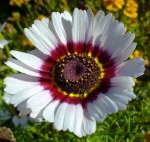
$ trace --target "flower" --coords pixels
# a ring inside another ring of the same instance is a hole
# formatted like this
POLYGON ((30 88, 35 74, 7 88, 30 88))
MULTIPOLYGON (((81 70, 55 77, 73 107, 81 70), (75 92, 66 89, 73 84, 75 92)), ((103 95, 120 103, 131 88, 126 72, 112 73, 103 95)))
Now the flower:
POLYGON ((136 1, 132 0, 127 0, 127 1, 124 11, 123 11, 126 16, 132 18, 136 18, 138 15, 137 11, 138 9, 138 5, 136 1))
POLYGON ((11 58, 5 64, 22 73, 20 73, 6 77, 4 81, 6 85, 5 92, 10 93, 10 95, 5 96, 7 103, 10 99, 10 103, 14 105, 22 115, 28 115, 32 118, 39 119, 45 119, 46 121, 54 123, 54 127, 58 130, 69 131, 80 137, 93 133, 96 129, 96 120, 99 122, 103 122, 107 114, 115 113, 119 110, 125 110, 127 103, 136 97, 133 91, 134 82, 133 79, 143 74, 144 70, 144 60, 141 58, 126 60, 134 50, 137 44, 133 42, 135 35, 130 32, 126 32, 126 29, 123 24, 114 19, 112 14, 105 15, 103 11, 99 11, 94 18, 91 10, 80 10, 76 8, 73 12, 73 17, 66 10, 63 13, 53 12, 51 21, 47 18, 42 19, 41 21, 35 20, 34 24, 29 28, 25 28, 25 34, 37 48, 29 53, 25 53, 18 51, 11 51, 11 54, 17 59, 11 58))
POLYGON ((29 47, 33 46, 32 42, 25 38, 24 38, 22 39, 21 40, 21 44, 24 46, 31 46, 29 47))
POLYGON ((117 11, 122 8, 125 2, 124 0, 103 0, 104 6, 105 6, 107 10, 113 11, 117 11))
POLYGON ((44 15, 40 15, 35 19, 38 20, 42 20, 44 18, 48 18, 44 15))
POLYGON ((145 65, 148 65, 149 64, 149 60, 147 56, 144 56, 144 53, 138 50, 136 50, 130 55, 130 59, 137 58, 141 57, 144 58, 145 62, 145 65))
POLYGON ((28 4, 30 0, 10 0, 9 4, 13 6, 16 6, 14 5, 21 7, 23 5, 28 5, 28 4))
MULTIPOLYGON (((0 40, 0 48, 2 48, 9 42, 7 40, 0 40)), ((4 23, 0 26, 0 33, 2 31, 6 24, 6 22, 4 23)))
POLYGON ((143 52, 139 51, 140 50, 135 50, 130 56, 131 59, 141 57, 143 57, 143 52))

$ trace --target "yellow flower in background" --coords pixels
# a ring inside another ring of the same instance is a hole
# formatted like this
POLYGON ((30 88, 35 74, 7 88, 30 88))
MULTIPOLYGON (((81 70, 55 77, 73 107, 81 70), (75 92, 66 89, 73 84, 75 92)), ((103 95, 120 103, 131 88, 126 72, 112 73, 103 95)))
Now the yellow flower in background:
POLYGON ((40 15, 35 19, 38 20, 43 20, 41 19, 46 18, 46 16, 44 15, 40 15))
POLYGON ((9 4, 13 6, 15 5, 19 6, 26 5, 28 4, 30 0, 10 0, 9 4))
POLYGON ((24 46, 31 46, 29 47, 33 46, 32 42, 29 42, 31 41, 26 38, 25 38, 21 40, 21 44, 24 46))
POLYGON ((134 0, 127 0, 124 11, 123 11, 126 16, 132 18, 136 18, 138 15, 137 11, 138 9, 138 5, 136 1, 134 0))
POLYGON ((138 50, 135 50, 130 56, 129 58, 131 59, 135 58, 139 58, 142 57, 144 58, 146 63, 144 64, 148 65, 149 63, 149 59, 147 57, 143 57, 144 56, 144 53, 138 50))
POLYGON ((119 11, 117 10, 121 9, 125 2, 124 0, 103 0, 104 5, 107 10, 114 11, 119 11))
POLYGON ((130 55, 130 59, 135 58, 143 57, 144 54, 142 54, 144 53, 138 50, 136 50, 130 55))

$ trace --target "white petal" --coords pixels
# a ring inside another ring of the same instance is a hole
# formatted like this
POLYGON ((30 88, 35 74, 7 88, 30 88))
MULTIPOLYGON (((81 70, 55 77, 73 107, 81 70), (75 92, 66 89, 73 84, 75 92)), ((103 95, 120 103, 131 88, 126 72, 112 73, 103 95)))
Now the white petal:
POLYGON ((13 51, 13 49, 10 53, 16 58, 26 65, 32 68, 38 70, 42 70, 43 71, 45 70, 41 68, 44 64, 45 66, 44 61, 37 57, 31 54, 26 53, 17 51, 13 51))
POLYGON ((118 102, 126 105, 128 103, 129 99, 127 96, 120 94, 109 94, 109 98, 113 100, 114 102, 118 102))
POLYGON ((51 103, 44 109, 43 114, 44 119, 49 122, 54 122, 55 111, 58 106, 60 102, 61 101, 51 101, 53 102, 49 102, 51 103))
POLYGON ((2 48, 9 42, 7 40, 0 40, 0 48, 2 48))
POLYGON ((42 38, 35 32, 37 31, 35 31, 31 28, 27 29, 26 27, 24 30, 25 34, 32 43, 42 52, 47 55, 50 55, 51 54, 48 48, 48 45, 44 45, 46 44, 42 42, 43 41, 38 40, 42 38))
POLYGON ((83 119, 83 129, 85 133, 86 134, 90 134, 95 132, 96 130, 96 122, 94 118, 91 118, 91 117, 88 112, 85 111, 83 119))
POLYGON ((31 113, 31 109, 29 108, 27 108, 27 100, 26 100, 22 102, 18 105, 17 109, 21 114, 22 115, 27 115, 31 113))
POLYGON ((135 49, 137 45, 138 44, 133 42, 129 47, 124 50, 123 50, 116 56, 115 61, 115 65, 118 65, 127 59, 130 55, 131 53, 132 55, 132 53, 135 49))
POLYGON ((110 114, 118 111, 118 107, 117 106, 114 102, 115 101, 113 101, 108 97, 105 95, 103 95, 102 93, 98 95, 98 100, 99 104, 103 105, 103 107, 105 107, 107 115, 108 114, 110 114))
POLYGON ((30 88, 34 86, 39 84, 39 78, 33 77, 23 74, 14 74, 16 75, 12 75, 10 76, 5 78, 4 81, 4 82, 6 85, 5 91, 12 94, 16 94, 16 93, 28 88, 30 88))
POLYGON ((126 105, 123 104, 118 102, 115 102, 119 110, 126 110, 127 106, 126 108, 126 105))
POLYGON ((80 10, 76 8, 75 9, 73 13, 73 21, 72 34, 73 40, 75 43, 79 42, 83 42, 81 43, 85 42, 88 43, 91 39, 92 38, 93 24, 93 15, 91 11, 90 10, 84 11, 86 10, 80 10))
POLYGON ((81 105, 79 104, 80 105, 76 105, 75 118, 74 122, 75 120, 73 131, 74 135, 75 133, 78 137, 82 137, 81 129, 83 118, 83 109, 81 105))
POLYGON ((91 103, 88 103, 87 106, 87 108, 91 116, 93 116, 97 121, 102 122, 103 122, 105 118, 107 113, 106 112, 104 106, 101 105, 98 101, 99 100, 96 100, 91 103))
POLYGON ((7 104, 11 104, 10 103, 12 96, 11 94, 5 92, 3 96, 3 98, 7 104))
POLYGON ((127 91, 125 91, 122 93, 130 98, 130 100, 129 101, 136 98, 136 95, 132 92, 130 92, 126 90, 127 91))
MULTIPOLYGON (((56 112, 54 120, 54 127, 58 130, 62 130, 63 128, 63 124, 65 120, 64 121, 66 114, 66 112, 68 105, 67 103, 60 103, 60 104, 56 110, 56 112)), ((67 117, 69 117, 68 115, 67 117)))
MULTIPOLYGON (((117 58, 119 54, 121 54, 123 50, 125 52, 127 52, 125 51, 129 48, 133 41, 135 37, 135 35, 130 32, 128 32, 124 35, 123 36, 122 31, 120 34, 118 33, 115 34, 113 32, 111 36, 108 36, 106 40, 104 45, 103 50, 107 51, 111 57, 111 59, 117 58), (113 35, 114 34, 114 37, 113 35)), ((118 29, 116 30, 119 32, 121 32, 118 29)), ((120 25, 117 25, 116 28, 118 27, 120 25)), ((125 31, 124 32, 125 34, 125 31)), ((124 53, 125 54, 127 53, 124 53)))
POLYGON ((105 42, 106 42, 107 37, 114 26, 115 26, 116 22, 114 19, 115 18, 111 15, 113 14, 110 14, 106 15, 104 20, 107 20, 105 22, 105 26, 101 35, 100 40, 100 46, 103 47, 105 42))
POLYGON ((130 76, 135 77, 135 78, 144 74, 144 67, 145 61, 141 58, 134 58, 136 59, 129 60, 121 64, 117 67, 117 71, 116 72, 117 76, 130 76))
POLYGON ((29 51, 29 53, 38 57, 42 60, 44 60, 44 61, 48 59, 50 57, 44 54, 39 50, 37 49, 33 49, 35 50, 29 51))
POLYGON ((133 80, 133 78, 126 76, 122 76, 118 77, 115 77, 111 78, 111 86, 121 86, 126 87, 124 86, 129 87, 127 86, 131 87, 129 86, 134 86, 135 84, 133 80))
POLYGON ((49 26, 50 26, 50 22, 48 18, 43 18, 42 21, 36 20, 35 19, 34 23, 40 32, 44 34, 47 39, 50 40, 50 41, 53 46, 57 46, 58 42, 58 40, 52 31, 49 26))
POLYGON ((61 42, 66 45, 68 41, 69 42, 72 41, 72 29, 71 31, 72 27, 72 18, 70 14, 66 11, 65 12, 60 14, 59 12, 53 12, 52 15, 52 22, 55 30, 61 42))
POLYGON ((20 72, 33 76, 41 77, 40 73, 37 71, 33 69, 19 61, 15 59, 11 59, 13 58, 9 59, 7 59, 9 60, 5 62, 5 64, 14 69, 20 72))
POLYGON ((110 87, 109 90, 105 93, 108 97, 110 94, 120 94, 121 96, 125 96, 129 98, 130 98, 130 100, 137 98, 136 97, 136 96, 133 92, 133 90, 131 91, 127 88, 123 86, 119 87, 121 86, 116 86, 118 87, 110 87))
POLYGON ((34 118, 38 117, 37 116, 43 108, 47 106, 47 105, 52 99, 50 91, 46 90, 46 91, 39 92, 39 93, 29 98, 27 102, 27 108, 30 108, 32 112, 31 111, 30 117, 34 118))
POLYGON ((75 121, 74 123, 75 117, 75 112, 76 106, 71 104, 70 103, 66 110, 65 117, 64 115, 65 119, 64 117, 64 123, 63 130, 66 131, 68 129, 72 131, 73 131, 74 125, 75 121))
POLYGON ((104 20, 105 16, 104 12, 103 11, 99 11, 99 13, 98 11, 94 18, 93 34, 93 40, 95 40, 98 36, 102 34, 103 31, 105 26, 106 26, 107 20, 104 20), (98 27, 101 25, 101 28, 98 27))
POLYGON ((25 90, 21 92, 16 93, 18 94, 13 95, 12 100, 11 98, 11 103, 14 104, 15 107, 20 103, 34 95, 35 95, 44 89, 44 87, 40 86, 33 86, 32 88, 25 90))
POLYGON ((125 53, 127 49, 128 51, 128 49, 132 44, 133 41, 135 37, 135 35, 130 32, 128 32, 124 35, 119 37, 121 38, 117 39, 115 40, 117 41, 113 41, 117 43, 114 45, 114 51, 112 51, 111 56, 111 58, 118 58, 116 57, 124 51, 125 53))

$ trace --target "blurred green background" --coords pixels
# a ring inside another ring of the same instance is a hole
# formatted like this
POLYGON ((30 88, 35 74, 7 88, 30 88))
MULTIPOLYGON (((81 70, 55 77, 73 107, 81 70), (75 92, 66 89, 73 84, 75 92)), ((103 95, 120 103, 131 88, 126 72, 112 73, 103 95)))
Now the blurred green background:
MULTIPOLYGON (((5 28, 0 34, 0 38, 4 38, 9 40, 9 44, 2 50, 0 48, 0 139, 2 134, 2 127, 10 128, 13 134, 9 132, 8 135, 14 135, 17 142, 145 142, 150 142, 150 67, 149 63, 150 59, 150 0, 81 0, 15 0, 0 0, 0 23, 7 21, 7 24, 5 28), (10 55, 8 51, 12 50, 29 51, 35 48, 29 40, 25 37, 24 32, 24 28, 30 26, 34 21, 36 19, 40 20, 45 17, 50 17, 51 13, 54 11, 62 12, 66 10, 72 13, 75 7, 82 9, 86 9, 90 8, 95 15, 99 10, 103 10, 106 14, 112 12, 115 17, 120 21, 124 23, 127 29, 136 34, 135 40, 138 44, 136 49, 134 53, 129 58, 142 57, 146 60, 146 69, 145 74, 141 77, 135 80, 136 84, 134 88, 137 98, 129 103, 126 111, 119 111, 118 113, 107 116, 103 123, 98 123, 96 132, 94 134, 81 138, 76 137, 76 136, 68 131, 66 132, 54 130, 52 124, 44 122, 40 123, 33 122, 26 117, 20 116, 19 112, 11 106, 6 104, 2 98, 4 86, 3 79, 7 76, 17 72, 4 65, 4 63, 10 55)), ((12 137, 8 137, 6 138, 13 139, 12 137)))

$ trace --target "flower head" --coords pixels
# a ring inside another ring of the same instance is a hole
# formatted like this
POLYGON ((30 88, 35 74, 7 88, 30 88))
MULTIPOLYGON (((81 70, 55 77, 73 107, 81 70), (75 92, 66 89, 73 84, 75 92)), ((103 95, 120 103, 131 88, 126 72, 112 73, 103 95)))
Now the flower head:
POLYGON ((103 0, 104 4, 104 6, 105 6, 107 10, 113 11, 117 11, 122 8, 125 2, 124 0, 103 0))
POLYGON ((28 4, 30 0, 10 0, 9 4, 13 6, 16 6, 14 5, 21 7, 23 5, 27 5, 28 4))
POLYGON ((129 56, 135 49, 136 45, 133 41, 135 37, 131 32, 126 32, 126 29, 123 24, 114 19, 112 14, 105 15, 103 11, 99 11, 94 18, 91 10, 80 10, 76 8, 74 11, 72 17, 66 10, 64 13, 52 12, 52 20, 45 18, 41 21, 36 20, 30 28, 25 28, 25 33, 26 35, 38 49, 35 50, 29 53, 25 53, 17 51, 11 51, 11 54, 17 59, 9 59, 5 64, 22 73, 10 76, 5 79, 6 89, 5 87, 5 92, 13 94, 5 96, 6 100, 15 106, 19 110, 22 115, 28 115, 33 118, 40 119, 40 120, 45 119, 46 121, 54 123, 54 127, 58 130, 68 130, 80 137, 93 133, 96 129, 96 120, 102 123, 106 116, 119 110, 125 110, 128 102, 136 97, 133 91, 134 82, 133 79, 143 74, 144 70, 144 60, 141 58, 127 60, 129 56))
POLYGON ((137 11, 138 9, 138 5, 136 1, 134 0, 127 0, 127 1, 124 11, 123 11, 126 16, 132 18, 136 18, 138 15, 137 11))
MULTIPOLYGON (((7 40, 0 40, 0 48, 2 48, 9 42, 7 40)), ((0 32, 3 30, 6 24, 6 22, 4 23, 0 26, 0 32)))

